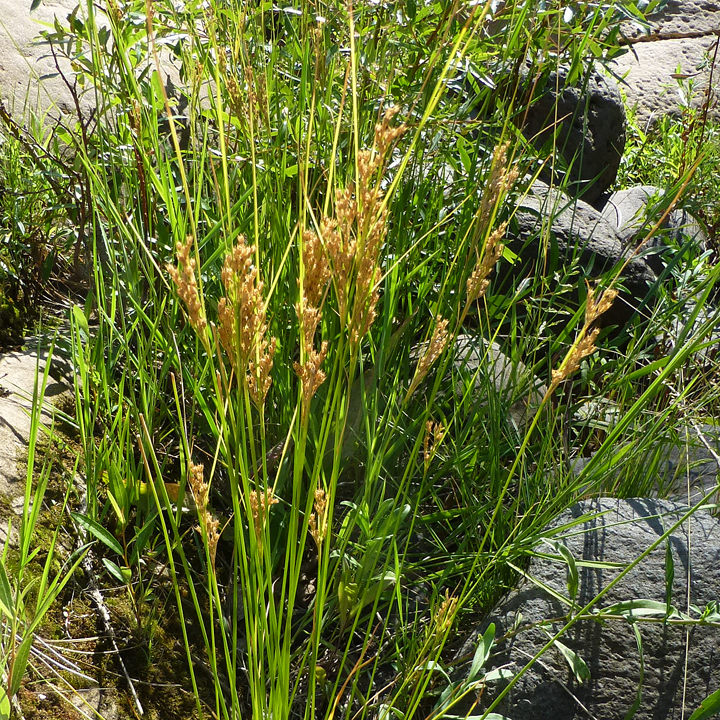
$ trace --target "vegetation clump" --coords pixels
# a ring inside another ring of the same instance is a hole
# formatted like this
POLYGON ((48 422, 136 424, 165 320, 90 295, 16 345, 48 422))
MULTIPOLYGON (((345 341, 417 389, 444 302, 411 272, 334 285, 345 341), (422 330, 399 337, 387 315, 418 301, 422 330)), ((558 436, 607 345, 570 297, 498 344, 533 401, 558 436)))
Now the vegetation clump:
MULTIPOLYGON (((93 92, 97 113, 53 129, 53 153, 29 152, 42 140, 8 134, 24 164, 75 184, 76 206, 54 214, 68 191, 55 178, 41 193, 54 224, 65 231, 52 272, 86 271, 83 297, 68 309, 75 403, 65 419, 76 435, 82 482, 68 482, 61 503, 76 542, 72 551, 57 548, 58 524, 40 576, 34 609, 28 604, 26 567, 39 561, 31 530, 46 496, 47 473, 31 450, 18 564, 0 563, 0 673, 10 689, 0 693, 0 719, 28 704, 36 686, 70 696, 78 680, 33 667, 28 655, 50 607, 71 590, 87 589, 120 686, 134 715, 234 718, 449 717, 503 676, 492 670, 493 632, 482 639, 468 671, 456 668, 456 643, 510 585, 552 519, 586 495, 655 493, 651 463, 639 463, 686 414, 710 414, 717 405, 715 389, 698 393, 688 373, 717 322, 707 303, 719 270, 709 252, 666 268, 665 279, 624 328, 602 328, 601 321, 621 291, 620 266, 592 279, 576 261, 508 282, 507 268, 518 260, 503 240, 516 207, 550 158, 537 158, 519 129, 539 79, 562 66, 576 82, 619 53, 618 18, 643 16, 634 2, 568 6, 558 2, 328 2, 282 7, 261 3, 109 0, 105 15, 87 1, 44 36, 54 53, 70 57, 78 92, 93 92), (523 421, 510 412, 516 398, 499 377, 493 346, 546 382, 537 401, 529 388, 523 421), (475 368, 460 367, 455 355, 458 336, 475 338, 482 359, 475 368), (661 352, 658 337, 678 322, 683 326, 670 352, 661 352), (188 694, 172 709, 162 682, 180 684, 188 694), (583 413, 594 402, 613 405, 614 421, 583 413), (593 455, 580 474, 571 471, 575 460, 593 455)), ((699 141, 696 156, 657 183, 669 190, 688 187, 706 146, 699 141)), ((625 178, 641 175, 643 154, 631 141, 625 178)), ((37 388, 33 449, 47 372, 37 388)))

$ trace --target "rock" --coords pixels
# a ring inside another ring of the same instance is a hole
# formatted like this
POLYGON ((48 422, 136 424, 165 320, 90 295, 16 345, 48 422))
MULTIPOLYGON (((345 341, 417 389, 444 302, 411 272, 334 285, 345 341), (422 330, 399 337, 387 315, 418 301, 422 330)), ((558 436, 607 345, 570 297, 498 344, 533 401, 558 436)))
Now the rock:
MULTIPOLYGON (((717 652, 720 636, 716 603, 720 593, 720 523, 707 512, 698 511, 638 564, 600 599, 591 612, 633 600, 654 600, 656 614, 646 616, 616 607, 605 620, 581 619, 561 637, 561 642, 584 660, 591 676, 580 685, 557 646, 551 649, 520 678, 495 711, 515 720, 568 720, 590 716, 600 720, 624 719, 641 690, 641 699, 634 720, 679 719, 692 713, 720 684, 720 663, 717 652), (665 621, 667 553, 672 553, 674 568, 671 605, 696 620, 706 608, 716 626, 665 621), (640 634, 644 663, 642 685, 640 659, 633 625, 640 634), (698 609, 687 610, 688 601, 698 609)), ((602 563, 607 565, 578 565, 579 582, 576 610, 588 603, 683 516, 683 505, 644 499, 583 501, 559 517, 545 535, 563 543, 578 563, 602 563), (589 513, 593 516, 572 526, 589 513), (558 533, 565 524, 566 534, 558 533)), ((479 637, 490 622, 495 623, 498 641, 488 666, 505 667, 516 673, 548 642, 549 636, 563 628, 570 609, 558 596, 568 597, 568 565, 550 544, 536 549, 553 557, 534 557, 527 572, 531 580, 524 580, 491 614, 458 655, 472 653, 479 637)), ((495 682, 486 686, 474 715, 486 709, 504 685, 495 682)), ((464 716, 462 709, 453 708, 453 714, 464 716)))
MULTIPOLYGON (((664 211, 661 201, 665 191, 653 186, 637 186, 612 193, 601 213, 617 230, 618 234, 626 249, 635 249, 646 237, 664 211)), ((685 249, 693 245, 699 253, 705 250, 706 237, 700 225, 686 210, 677 209, 672 211, 664 221, 660 228, 646 244, 646 260, 655 273, 660 274, 663 270, 667 261, 672 257, 671 244, 676 243, 685 249)))
MULTIPOLYGON (((656 490, 674 500, 695 503, 714 489, 718 476, 718 465, 712 453, 720 454, 720 426, 698 425, 697 428, 690 426, 677 432, 674 437, 659 437, 650 445, 630 450, 619 464, 609 457, 605 468, 598 464, 592 473, 604 476, 604 487, 611 487, 619 478, 642 468, 644 473, 651 472, 656 490)), ((573 459, 569 468, 577 475, 588 465, 592 457, 573 459)), ((595 421, 589 418, 588 424, 592 425, 595 421)), ((619 445, 617 451, 624 449, 619 445)))
MULTIPOLYGON (((504 264, 500 272, 518 273, 535 264, 544 248, 542 244, 549 224, 549 241, 546 251, 548 262, 543 262, 546 273, 554 271, 557 265, 568 266, 576 260, 586 278, 594 278, 610 270, 626 258, 626 252, 622 241, 615 228, 594 208, 581 200, 573 201, 562 193, 537 183, 531 193, 521 200, 508 228, 509 247, 524 261, 511 266, 504 264)), ((603 317, 604 324, 624 325, 644 298, 657 277, 643 257, 632 257, 623 271, 623 285, 629 293, 617 299, 613 306, 603 317)))
MULTIPOLYGON (((720 4, 715 0, 668 0, 659 11, 649 15, 647 24, 631 21, 623 22, 621 32, 631 43, 630 51, 613 62, 613 70, 624 79, 622 87, 627 97, 628 106, 635 109, 637 119, 642 126, 647 126, 668 114, 679 115, 683 105, 687 105, 686 93, 681 88, 693 88, 692 107, 701 106, 711 75, 715 77, 713 84, 716 93, 720 86, 716 69, 713 74, 712 61, 717 30, 720 26, 720 4), (680 84, 674 74, 688 75, 680 84)), ((720 107, 711 105, 709 111, 710 117, 720 120, 720 107)))
MULTIPOLYGON (((48 45, 36 42, 39 33, 53 23, 56 17, 62 21, 77 5, 77 0, 55 0, 42 2, 36 10, 30 12, 31 0, 0 0, 0 15, 3 21, 0 31, 0 96, 20 123, 27 119, 30 112, 43 119, 48 113, 55 121, 69 114, 75 114, 75 105, 71 94, 61 77, 57 76, 57 70, 48 45)), ((71 75, 70 63, 58 58, 61 71, 71 75)), ((90 105, 84 100, 83 111, 87 111, 90 105)))
MULTIPOLYGON (((625 145, 625 111, 620 94, 614 82, 597 72, 592 72, 581 87, 565 87, 566 71, 550 74, 537 100, 529 106, 522 131, 542 154, 552 140, 554 128, 559 121, 559 131, 556 142, 558 150, 569 170, 569 181, 567 192, 592 204, 602 196, 615 180, 625 145)), ((547 171, 543 179, 558 185, 562 179, 559 172, 553 179, 547 171)))
POLYGON ((515 361, 503 352, 497 342, 488 342, 482 336, 460 335, 455 339, 453 358, 454 370, 461 376, 455 386, 456 395, 462 396, 471 383, 476 396, 480 398, 487 398, 488 391, 491 387, 507 408, 510 418, 518 427, 530 420, 539 407, 548 388, 520 361, 515 361))
MULTIPOLYGON (((711 35, 720 27, 720 4, 715 0, 669 0, 662 9, 648 16, 650 36, 656 36, 711 35)), ((637 38, 646 34, 648 30, 637 23, 624 23, 623 31, 625 35, 632 38, 637 38)))
MULTIPOLYGON (((37 353, 23 351, 10 353, 0 356, 0 493, 12 503, 13 499, 24 496, 25 483, 18 470, 18 464, 22 451, 26 448, 30 434, 30 417, 28 413, 32 406, 32 399, 36 374, 39 368, 41 382, 44 365, 44 359, 38 363, 37 353)), ((52 399, 68 389, 66 385, 56 382, 49 378, 45 394, 46 401, 52 399)), ((41 415, 42 422, 49 424, 52 420, 52 408, 47 406, 41 415)))
POLYGON ((633 187, 615 192, 610 197, 601 212, 602 216, 610 222, 617 230, 619 236, 624 243, 629 243, 648 222, 648 205, 653 201, 659 200, 663 193, 661 189, 651 186, 644 186, 633 187))
MULTIPOLYGON (((645 129, 666 115, 680 116, 684 106, 701 107, 705 99, 705 93, 711 78, 711 63, 707 62, 708 57, 712 58, 716 36, 691 38, 677 38, 638 43, 632 46, 632 50, 613 61, 612 69, 622 81, 621 87, 626 96, 628 108, 634 111, 638 124, 645 129), (688 76, 680 83, 677 74, 688 76)), ((708 111, 711 119, 720 120, 720 106, 712 102, 708 111)), ((720 80, 716 71, 713 77, 713 88, 716 95, 720 90, 720 80)))

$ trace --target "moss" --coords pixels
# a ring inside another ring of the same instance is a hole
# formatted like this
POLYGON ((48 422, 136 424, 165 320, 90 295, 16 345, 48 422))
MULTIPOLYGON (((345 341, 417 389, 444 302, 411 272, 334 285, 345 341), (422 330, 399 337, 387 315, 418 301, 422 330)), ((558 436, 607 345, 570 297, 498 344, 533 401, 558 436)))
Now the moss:
POLYGON ((20 311, 14 301, 3 293, 0 288, 0 347, 17 345, 21 342, 24 332, 24 323, 20 311))

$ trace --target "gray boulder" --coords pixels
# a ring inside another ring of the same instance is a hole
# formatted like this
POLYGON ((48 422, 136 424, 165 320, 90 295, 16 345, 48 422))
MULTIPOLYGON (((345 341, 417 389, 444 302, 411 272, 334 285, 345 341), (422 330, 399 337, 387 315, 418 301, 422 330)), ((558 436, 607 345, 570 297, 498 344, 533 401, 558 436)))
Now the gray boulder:
MULTIPOLYGON (((636 186, 612 193, 600 214, 616 228, 619 236, 626 249, 633 250, 644 240, 664 211, 662 204, 663 190, 653 186, 636 186)), ((683 209, 677 209, 669 213, 658 230, 645 244, 647 262, 656 273, 663 272, 664 262, 672 258, 671 245, 676 244, 684 249, 692 247, 699 253, 705 249, 706 237, 698 221, 683 209)))
MULTIPOLYGON (((596 278, 625 260, 627 256, 625 246, 613 225, 590 205, 580 200, 572 200, 562 193, 537 183, 530 193, 521 201, 508 229, 508 240, 511 248, 523 261, 509 268, 505 265, 502 270, 513 273, 522 272, 544 255, 542 262, 545 272, 554 271, 553 265, 567 266, 575 260, 586 278, 596 278)), ((607 324, 624 324, 640 302, 646 298, 649 289, 657 278, 644 257, 632 257, 623 271, 622 282, 628 294, 618 299, 602 320, 607 324)))
POLYGON ((475 396, 482 401, 487 398, 488 392, 494 391, 499 399, 508 409, 510 418, 516 425, 521 426, 529 420, 539 408, 547 388, 520 360, 514 360, 503 352, 497 342, 489 342, 480 336, 468 335, 459 335, 455 341, 453 359, 454 370, 458 375, 458 381, 455 385, 456 394, 461 395, 471 383, 475 396))
MULTIPOLYGON (((718 464, 714 455, 720 456, 720 427, 711 424, 681 429, 671 437, 667 436, 645 444, 631 439, 633 447, 628 449, 619 444, 616 450, 624 456, 623 463, 618 463, 610 456, 603 464, 596 460, 592 476, 603 478, 603 488, 611 488, 619 479, 636 474, 638 468, 652 473, 655 488, 663 495, 681 501, 697 502, 714 488, 718 479, 718 464)), ((592 457, 574 459, 570 464, 570 470, 578 476, 591 461, 592 457)))
MULTIPOLYGON (((716 605, 720 592, 720 524, 709 512, 698 511, 636 566, 598 601, 585 619, 578 620, 561 638, 562 643, 585 662, 590 676, 580 683, 561 649, 556 644, 518 680, 495 711, 515 720, 567 720, 590 717, 600 720, 623 720, 637 701, 635 720, 675 720, 689 716, 709 694, 720 688, 720 617, 716 605), (644 607, 616 604, 648 599, 644 607), (677 611, 666 617, 667 599, 677 611), (642 664, 634 627, 641 638, 642 664), (666 577, 670 576, 671 596, 666 594, 666 577), (673 571, 666 561, 666 553, 672 555, 673 571), (705 622, 696 622, 706 610, 705 622)), ((577 563, 578 581, 575 612, 591 601, 684 515, 682 505, 644 499, 583 501, 559 517, 546 536, 564 545, 577 563)), ((532 559, 527 577, 492 613, 459 654, 472 653, 479 637, 491 621, 495 623, 498 642, 488 665, 518 673, 566 622, 571 613, 568 588, 569 564, 555 546, 545 543, 536 549, 546 555, 532 559)), ((488 683, 473 714, 481 714, 508 683, 488 683)))
MULTIPOLYGON (((547 388, 522 361, 513 359, 505 353, 496 341, 490 342, 478 334, 464 334, 457 336, 451 349, 451 364, 449 368, 455 397, 460 398, 467 393, 481 406, 492 404, 490 398, 492 393, 494 403, 499 401, 507 411, 509 419, 518 426, 525 424, 539 408, 547 388)), ((410 360, 417 364, 429 345, 426 341, 415 345, 410 352, 410 360)))
MULTIPOLYGON (((596 72, 589 73, 581 87, 566 86, 567 71, 562 70, 558 73, 552 73, 539 91, 539 97, 529 106, 522 128, 523 133, 541 153, 550 144, 557 126, 556 148, 568 169, 568 193, 593 204, 605 193, 615 180, 625 145, 625 109, 615 82, 596 72)), ((563 173, 555 167, 555 178, 547 168, 542 178, 560 185, 563 173)))
MULTIPOLYGON (((713 72, 712 60, 716 38, 713 31, 708 31, 706 35, 699 31, 694 38, 662 33, 653 41, 634 44, 631 51, 613 61, 613 70, 623 81, 622 87, 627 99, 628 107, 634 111, 636 120, 641 128, 647 129, 666 115, 680 117, 685 107, 702 108, 708 89, 717 94, 720 84, 717 72, 713 72)), ((710 102, 708 117, 716 121, 720 118, 720 105, 710 102)), ((704 9, 698 13, 698 19, 710 14, 704 9)), ((717 3, 713 3, 715 7, 715 19, 720 15, 717 3)), ((697 5, 709 5, 699 1, 697 5)))
MULTIPOLYGON (((715 94, 720 86, 720 81, 712 60, 720 19, 720 4, 715 0, 668 0, 657 5, 657 10, 647 17, 648 23, 639 22, 635 16, 622 24, 621 32, 631 43, 631 50, 613 61, 613 70, 621 79, 628 107, 635 109, 636 119, 641 126, 647 126, 667 115, 679 116, 687 105, 697 108, 702 106, 711 80, 715 94)), ((710 102, 708 116, 716 120, 720 118, 720 105, 710 102)))

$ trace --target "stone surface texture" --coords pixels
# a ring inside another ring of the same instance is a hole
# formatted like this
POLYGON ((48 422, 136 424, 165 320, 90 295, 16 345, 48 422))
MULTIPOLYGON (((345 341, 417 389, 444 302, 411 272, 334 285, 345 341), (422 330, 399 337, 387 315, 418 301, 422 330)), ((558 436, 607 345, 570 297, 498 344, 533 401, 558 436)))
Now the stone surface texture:
MULTIPOLYGON (((521 202, 509 227, 508 234, 511 249, 521 257, 526 265, 536 262, 546 238, 548 242, 546 253, 550 256, 556 253, 560 264, 576 259, 587 277, 596 277, 611 269, 626 256, 626 248, 615 228, 594 208, 581 200, 574 201, 560 192, 538 183, 521 202)), ((633 311, 626 303, 633 305, 645 298, 656 276, 644 258, 635 256, 628 263, 623 274, 623 284, 630 296, 624 301, 619 299, 603 318, 608 324, 624 323, 633 311)), ((510 268, 511 273, 521 270, 522 263, 517 263, 517 269, 510 268)))
MULTIPOLYGON (((496 711, 514 720, 571 720, 590 717, 600 720, 623 720, 637 697, 641 674, 638 646, 631 622, 615 613, 616 619, 581 619, 560 640, 584 659, 591 677, 580 684, 557 648, 550 649, 514 686, 496 711)), ((577 608, 588 603, 683 516, 683 506, 664 501, 603 499, 582 502, 559 518, 547 535, 590 514, 590 518, 556 536, 580 563, 577 608)), ((720 627, 716 625, 686 625, 644 620, 636 615, 633 620, 640 635, 644 659, 644 677, 635 720, 679 720, 689 716, 720 684, 720 627)), ((674 564, 671 602, 680 612, 687 612, 688 602, 701 610, 720 598, 720 523, 706 511, 699 511, 677 529, 598 601, 597 610, 620 602, 643 599, 666 603, 666 554, 669 545, 674 564)), ((547 632, 554 633, 563 628, 570 606, 557 597, 568 598, 568 566, 553 547, 544 544, 536 549, 553 558, 534 557, 527 573, 529 577, 498 606, 479 631, 494 621, 499 642, 490 663, 494 667, 505 666, 517 673, 549 640, 547 632), (517 631, 505 636, 519 620, 517 631)), ((481 707, 486 708, 503 686, 495 683, 482 694, 481 707)), ((460 652, 473 652, 478 634, 460 652)))
MULTIPOLYGON (((22 515, 24 505, 25 475, 22 462, 27 449, 31 428, 30 414, 36 375, 39 368, 41 382, 44 365, 44 359, 39 362, 36 352, 19 351, 0 355, 0 496, 4 504, 16 516, 22 515)), ((39 419, 48 427, 53 421, 53 407, 50 403, 69 388, 49 377, 45 393, 46 403, 39 419)), ((8 518, 0 515, 0 550, 7 537, 8 518)), ((11 544, 17 537, 17 523, 15 520, 10 538, 11 544)))
MULTIPOLYGON (((555 146, 569 168, 568 192, 592 204, 600 198, 615 180, 625 145, 625 111, 620 94, 614 81, 598 72, 591 73, 582 87, 565 86, 566 73, 560 72, 551 74, 539 95, 528 110, 522 133, 540 150, 552 139, 554 130, 559 125, 555 146)), ((559 172, 553 179, 547 171, 543 179, 560 183, 559 172)))
POLYGON ((489 342, 480 336, 466 334, 458 336, 455 341, 453 356, 453 367, 458 376, 455 388, 456 394, 461 395, 471 386, 477 398, 487 397, 490 387, 507 409, 509 417, 516 425, 520 426, 527 422, 539 407, 547 388, 521 361, 514 360, 504 353, 497 342, 489 342))
POLYGON ((619 236, 626 249, 634 249, 644 242, 644 250, 654 248, 653 252, 645 255, 646 261, 655 273, 660 274, 664 268, 666 262, 673 256, 672 247, 673 242, 684 249, 692 248, 699 253, 705 249, 706 237, 698 222, 686 211, 682 209, 673 210, 663 221, 661 225, 648 241, 647 236, 666 210, 662 203, 664 193, 662 189, 652 186, 636 186, 612 193, 601 212, 602 216, 616 228, 619 236))
MULTIPOLYGON (((77 0, 44 0, 35 11, 30 12, 31 0, 0 0, 0 97, 19 122, 27 122, 29 112, 36 113, 42 118, 56 120, 75 112, 73 99, 64 81, 58 75, 54 60, 47 45, 37 41, 40 32, 50 29, 56 17, 63 22, 67 16, 78 4, 77 0)), ((60 68, 66 73, 71 73, 70 64, 59 59, 60 68)), ((82 106, 84 112, 89 106, 85 101, 82 106)))
MULTIPOLYGON (((711 68, 720 29, 720 2, 716 0, 670 0, 664 10, 649 17, 650 35, 629 22, 624 28, 624 32, 633 42, 628 52, 613 63, 613 71, 625 80, 621 86, 630 108, 634 108, 639 122, 646 127, 666 114, 678 114, 683 105, 690 104, 696 107, 701 106, 712 77, 711 91, 716 95, 720 89, 720 74, 711 68), (678 84, 678 79, 672 76, 677 74, 690 76, 683 79, 684 89, 678 84), (692 98, 687 96, 692 86, 692 98)), ((720 106, 711 102, 710 116, 720 120, 720 106)))

